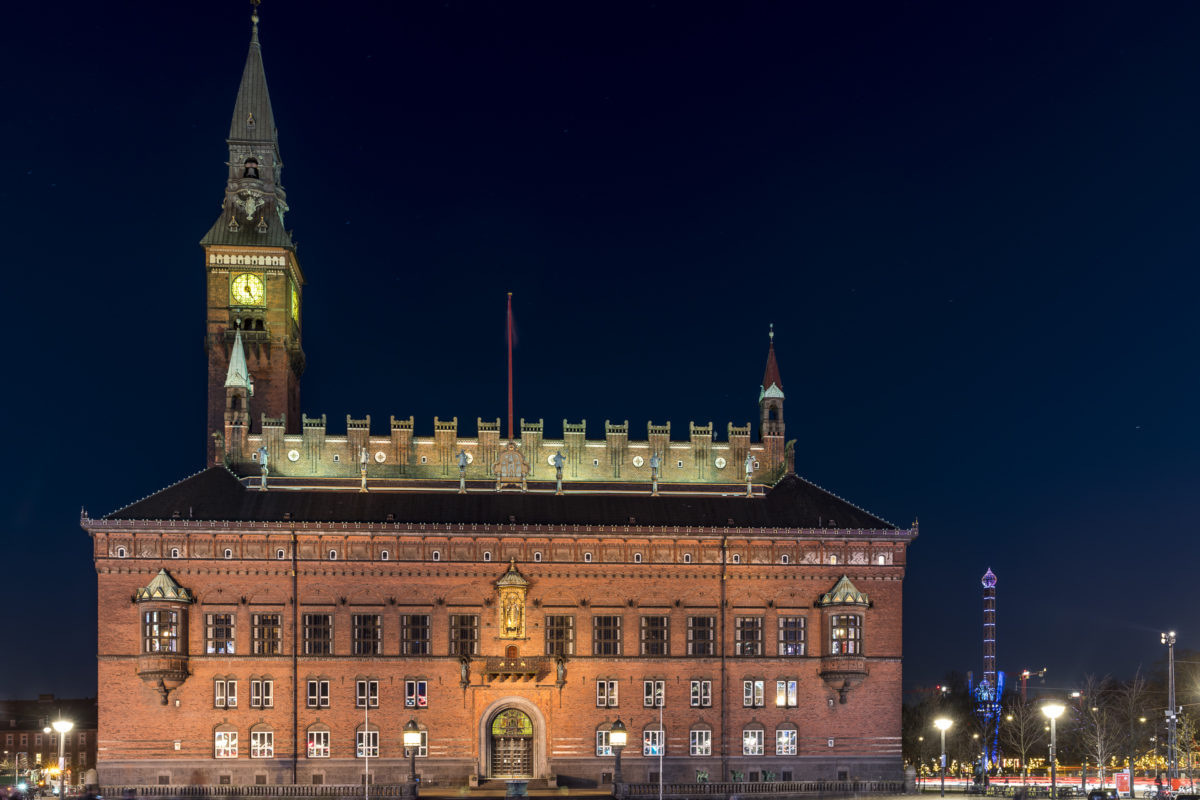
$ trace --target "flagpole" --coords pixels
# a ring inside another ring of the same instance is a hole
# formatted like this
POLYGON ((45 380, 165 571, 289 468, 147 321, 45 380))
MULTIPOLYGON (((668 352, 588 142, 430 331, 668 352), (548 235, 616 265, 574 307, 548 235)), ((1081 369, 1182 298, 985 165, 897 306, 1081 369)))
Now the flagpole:
POLYGON ((514 439, 513 420, 513 355, 512 351, 513 339, 512 293, 508 291, 507 298, 507 341, 508 373, 507 396, 508 404, 507 408, 508 436, 510 441, 514 439))

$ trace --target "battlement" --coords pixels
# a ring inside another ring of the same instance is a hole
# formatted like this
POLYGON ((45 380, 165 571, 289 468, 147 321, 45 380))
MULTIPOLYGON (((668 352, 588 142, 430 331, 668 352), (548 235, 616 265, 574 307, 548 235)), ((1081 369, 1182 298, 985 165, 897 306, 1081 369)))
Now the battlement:
MULTIPOLYGON (((225 453, 230 465, 253 466, 259 447, 266 447, 273 477, 357 477, 363 465, 362 455, 365 449, 367 477, 456 480, 459 474, 458 453, 467 454, 466 478, 473 480, 493 478, 493 468, 508 440, 501 436, 501 420, 476 419, 475 435, 459 430, 459 418, 434 418, 432 435, 417 435, 413 418, 390 417, 387 435, 371 435, 371 417, 355 418, 347 414, 345 434, 329 434, 326 414, 318 417, 303 415, 300 434, 286 434, 285 418, 262 417, 262 432, 245 435, 243 446, 225 453)), ((686 440, 671 440, 671 423, 647 422, 645 439, 630 439, 630 421, 604 423, 604 439, 587 439, 586 419, 575 423, 563 420, 560 438, 548 437, 544 419, 520 421, 514 444, 528 463, 530 479, 554 480, 556 454, 563 454, 563 480, 577 482, 651 479, 651 457, 659 455, 661 483, 743 484, 747 462, 752 465, 752 480, 774 480, 784 471, 783 444, 750 442, 750 425, 728 425, 728 441, 716 441, 714 423, 698 424, 690 421, 686 440)))

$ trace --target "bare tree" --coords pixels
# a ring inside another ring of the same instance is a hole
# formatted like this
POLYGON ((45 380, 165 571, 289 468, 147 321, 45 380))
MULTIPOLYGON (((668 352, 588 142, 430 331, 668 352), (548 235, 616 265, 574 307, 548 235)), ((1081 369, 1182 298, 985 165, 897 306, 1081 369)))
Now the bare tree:
POLYGON ((1010 699, 1001 724, 1000 735, 1003 747, 1010 753, 1018 756, 1021 762, 1022 780, 1027 780, 1029 756, 1044 747, 1047 739, 1044 723, 1044 717, 1037 705, 1015 694, 1010 699))
POLYGON ((1186 712, 1179 715, 1177 722, 1177 731, 1178 763, 1181 769, 1181 774, 1186 775, 1190 788, 1195 786, 1197 762, 1200 757, 1200 753, 1197 748, 1200 743, 1200 721, 1194 713, 1186 712))
POLYGON ((1081 688, 1081 707, 1078 723, 1078 732, 1082 751, 1098 765, 1100 785, 1105 783, 1105 766, 1113 756, 1117 754, 1121 745, 1126 739, 1119 713, 1116 688, 1108 677, 1098 678, 1093 675, 1086 675, 1081 688))
POLYGON ((1139 669, 1133 678, 1117 687, 1113 694, 1114 707, 1120 723, 1125 733, 1126 759, 1130 777, 1130 797, 1134 797, 1134 764, 1137 753, 1146 735, 1144 721, 1147 716, 1150 703, 1150 691, 1147 682, 1139 669))

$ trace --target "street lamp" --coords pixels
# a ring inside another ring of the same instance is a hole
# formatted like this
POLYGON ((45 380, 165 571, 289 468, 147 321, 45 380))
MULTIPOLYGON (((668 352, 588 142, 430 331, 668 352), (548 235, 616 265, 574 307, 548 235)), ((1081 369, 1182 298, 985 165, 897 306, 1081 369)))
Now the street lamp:
POLYGON ((410 776, 405 788, 405 797, 416 798, 418 794, 417 777, 415 766, 415 757, 421 741, 421 734, 419 726, 413 718, 403 727, 402 740, 404 747, 410 751, 410 776))
POLYGON ((953 721, 944 717, 940 717, 934 720, 935 727, 940 731, 941 743, 941 796, 945 797, 945 779, 947 762, 946 753, 945 736, 946 730, 952 726, 953 721))
POLYGON ((609 743, 615 753, 614 780, 614 793, 619 797, 623 796, 623 778, 621 770, 621 754, 627 743, 627 729, 618 717, 610 727, 609 736, 609 743))
POLYGON ((1176 634, 1173 630, 1161 634, 1161 643, 1168 647, 1168 707, 1166 712, 1168 741, 1167 740, 1168 768, 1168 784, 1170 788, 1174 789, 1174 780, 1178 778, 1177 747, 1177 727, 1174 669, 1174 647, 1176 643, 1176 634))
POLYGON ((73 727, 73 722, 61 718, 52 723, 53 728, 59 735, 59 768, 60 772, 59 781, 59 799, 64 800, 65 796, 65 736, 73 727))
POLYGON ((1052 702, 1043 705, 1041 710, 1045 716, 1049 718, 1050 722, 1051 741, 1049 751, 1051 766, 1051 795, 1052 800, 1057 797, 1056 790, 1056 719, 1064 713, 1065 707, 1061 704, 1052 702))

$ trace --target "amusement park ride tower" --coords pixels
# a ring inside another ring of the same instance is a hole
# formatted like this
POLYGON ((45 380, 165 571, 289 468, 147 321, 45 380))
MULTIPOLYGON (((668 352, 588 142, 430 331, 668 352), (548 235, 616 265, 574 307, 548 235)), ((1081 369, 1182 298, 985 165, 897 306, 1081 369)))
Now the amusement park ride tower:
POLYGON ((983 655, 984 661, 983 678, 973 690, 975 702, 975 713, 981 729, 981 746, 982 782, 986 787, 989 770, 999 763, 999 724, 1005 673, 996 671, 996 588, 997 578, 989 567, 982 579, 983 593, 983 655))

